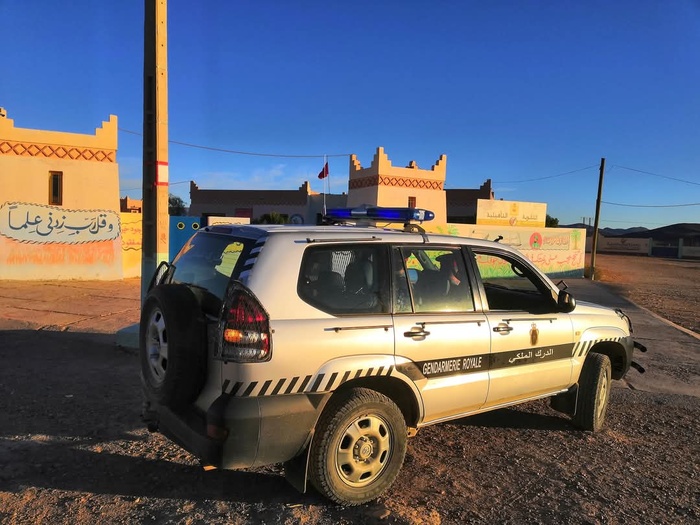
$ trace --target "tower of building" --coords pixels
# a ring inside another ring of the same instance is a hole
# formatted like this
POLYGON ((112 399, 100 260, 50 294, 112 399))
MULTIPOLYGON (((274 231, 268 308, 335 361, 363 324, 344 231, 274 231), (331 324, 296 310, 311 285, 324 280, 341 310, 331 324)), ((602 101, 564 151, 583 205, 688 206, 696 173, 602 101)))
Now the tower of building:
POLYGON ((351 154, 349 164, 349 187, 347 205, 352 208, 364 204, 383 206, 405 206, 429 209, 435 213, 434 225, 446 224, 447 220, 444 185, 446 176, 446 156, 442 155, 430 169, 420 169, 414 160, 405 167, 394 166, 382 147, 378 147, 370 166, 363 169, 356 155, 351 154))

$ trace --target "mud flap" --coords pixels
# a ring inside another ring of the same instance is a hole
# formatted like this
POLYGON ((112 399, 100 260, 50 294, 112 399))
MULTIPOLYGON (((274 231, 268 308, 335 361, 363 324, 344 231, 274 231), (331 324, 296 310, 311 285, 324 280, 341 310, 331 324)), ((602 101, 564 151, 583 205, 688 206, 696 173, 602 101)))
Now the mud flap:
POLYGON ((571 416, 575 416, 578 394, 578 384, 571 386, 568 391, 554 396, 550 398, 550 407, 559 412, 571 416))
POLYGON ((283 466, 284 470, 284 476, 288 483, 300 493, 306 493, 308 476, 308 469, 310 450, 310 441, 309 443, 302 453, 288 461, 284 462, 283 466))

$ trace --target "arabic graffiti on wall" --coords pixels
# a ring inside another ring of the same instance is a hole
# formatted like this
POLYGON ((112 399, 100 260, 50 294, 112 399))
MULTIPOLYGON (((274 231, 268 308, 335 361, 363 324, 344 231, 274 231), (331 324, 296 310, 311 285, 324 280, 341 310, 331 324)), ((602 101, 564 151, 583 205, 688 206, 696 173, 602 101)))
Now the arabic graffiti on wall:
POLYGON ((133 277, 137 277, 141 275, 142 239, 142 213, 121 213, 121 241, 123 274, 124 278, 133 277))
MULTIPOLYGON (((583 229, 555 228, 539 228, 460 224, 452 223, 445 229, 438 227, 436 232, 487 240, 494 240, 498 239, 500 243, 511 246, 517 249, 542 271, 552 277, 583 277, 585 261, 585 234, 583 229)), ((493 271, 500 276, 498 267, 494 267, 493 271)), ((508 269, 504 266, 503 271, 507 273, 508 269)))
POLYGON ((546 211, 547 205, 543 203, 512 201, 495 200, 491 199, 477 199, 477 211, 476 224, 483 225, 518 226, 541 227, 545 227, 546 211))
POLYGON ((0 235, 25 243, 47 244, 51 243, 70 244, 90 243, 117 239, 120 235, 120 219, 118 213, 108 210, 72 210, 61 207, 27 203, 9 202, 0 206, 0 235))

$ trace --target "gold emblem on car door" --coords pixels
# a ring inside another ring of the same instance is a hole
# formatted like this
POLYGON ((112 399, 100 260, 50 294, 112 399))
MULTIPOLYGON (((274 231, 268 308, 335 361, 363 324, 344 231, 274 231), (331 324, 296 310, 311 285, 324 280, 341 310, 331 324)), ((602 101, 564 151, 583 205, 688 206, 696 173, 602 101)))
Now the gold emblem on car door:
POLYGON ((536 325, 535 323, 532 323, 530 331, 530 337, 531 345, 536 345, 538 340, 539 330, 536 325))

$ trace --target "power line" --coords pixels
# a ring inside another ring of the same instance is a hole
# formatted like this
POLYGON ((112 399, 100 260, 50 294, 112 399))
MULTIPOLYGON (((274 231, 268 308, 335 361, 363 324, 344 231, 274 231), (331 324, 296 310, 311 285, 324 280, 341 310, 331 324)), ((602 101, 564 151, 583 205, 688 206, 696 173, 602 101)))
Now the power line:
POLYGON ((530 182, 543 180, 550 179, 584 171, 595 167, 596 169, 597 165, 592 165, 586 167, 571 171, 554 175, 546 176, 537 178, 521 180, 505 181, 493 181, 494 184, 497 183, 501 184, 512 183, 530 182))
MULTIPOLYGON (((171 186, 181 184, 189 183, 191 181, 189 180, 184 180, 186 181, 171 182, 167 185, 171 186)), ((134 188, 124 189, 120 190, 120 193, 128 191, 134 191, 141 190, 144 188, 140 187, 136 187, 138 188, 134 188)))
POLYGON ((635 204, 615 203, 611 202, 601 201, 602 203, 610 205, 627 207, 648 208, 670 208, 681 207, 700 206, 700 203, 675 204, 671 205, 645 205, 635 204))
MULTIPOLYGON (((234 154, 265 157, 286 158, 313 158, 336 157, 349 157, 351 154, 337 154, 315 155, 283 154, 275 154, 251 152, 206 146, 179 141, 169 140, 168 142, 171 144, 200 149, 225 153, 234 154)), ((126 129, 119 127, 119 131, 139 136, 142 136, 142 133, 126 129)))
POLYGON ((700 183, 678 178, 663 175, 646 171, 619 165, 614 166, 617 167, 631 171, 650 175, 665 179, 672 180, 689 184, 696 185, 700 186, 700 183))

